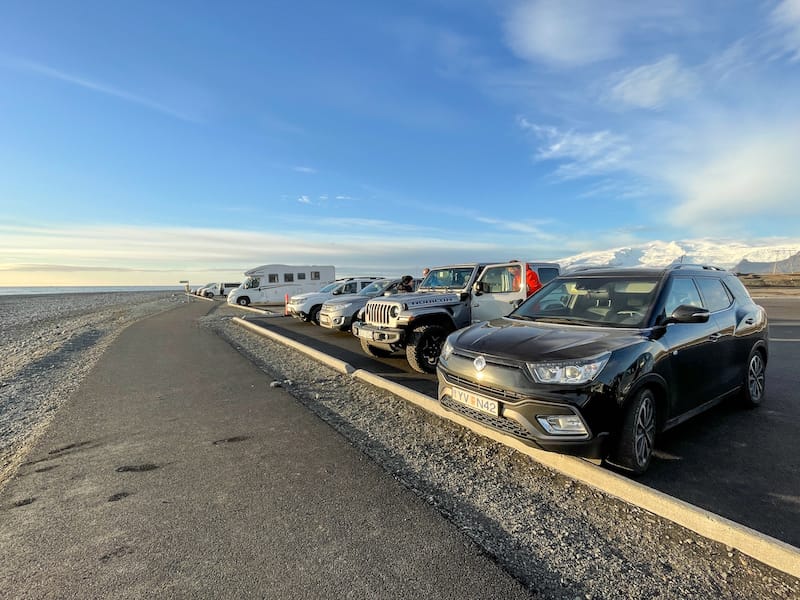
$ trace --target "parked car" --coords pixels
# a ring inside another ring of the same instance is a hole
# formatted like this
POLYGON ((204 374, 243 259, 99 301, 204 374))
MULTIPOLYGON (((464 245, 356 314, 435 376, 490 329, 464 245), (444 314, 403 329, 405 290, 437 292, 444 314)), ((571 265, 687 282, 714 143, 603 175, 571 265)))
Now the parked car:
POLYGON ((736 393, 750 408, 759 405, 764 397, 768 344, 767 318, 764 309, 753 302, 743 285, 732 273, 713 267, 680 264, 664 269, 586 270, 563 275, 552 281, 506 317, 454 332, 445 342, 438 364, 439 398, 443 407, 506 433, 542 449, 599 458, 638 474, 649 467, 657 435, 736 393))
POLYGON ((219 284, 215 282, 207 284, 198 289, 197 295, 208 298, 213 298, 218 291, 219 284))
POLYGON ((220 296, 227 297, 229 292, 239 287, 242 283, 230 283, 220 282, 216 291, 220 296))
POLYGON ((399 351, 404 351, 409 365, 418 372, 434 373, 443 342, 449 333, 470 324, 504 316, 525 300, 534 290, 528 290, 532 283, 540 290, 540 282, 547 282, 560 273, 560 266, 555 263, 509 261, 501 264, 471 263, 438 267, 431 270, 420 284, 415 294, 393 298, 376 297, 368 302, 358 321, 352 325, 353 334, 358 337, 363 351, 372 357, 385 357, 399 351), (525 275, 526 270, 535 274, 535 281, 525 275))
POLYGON ((316 292, 310 292, 293 296, 289 299, 286 308, 289 315, 303 321, 319 324, 319 315, 323 303, 331 298, 343 295, 355 294, 365 288, 377 279, 382 279, 377 277, 351 277, 337 280, 316 292))
MULTIPOLYGON (((338 297, 324 302, 319 314, 319 323, 322 327, 339 330, 348 330, 356 316, 371 298, 399 293, 397 288, 403 280, 399 279, 385 279, 374 281, 357 293, 338 297)), ((412 280, 413 291, 418 286, 420 279, 412 280)))

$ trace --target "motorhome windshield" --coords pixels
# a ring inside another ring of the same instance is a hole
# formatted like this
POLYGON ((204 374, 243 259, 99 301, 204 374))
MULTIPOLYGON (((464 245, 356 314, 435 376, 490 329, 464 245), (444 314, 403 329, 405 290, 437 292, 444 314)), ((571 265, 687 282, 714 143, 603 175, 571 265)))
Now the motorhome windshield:
POLYGON ((247 277, 243 283, 242 286, 243 289, 251 289, 259 287, 259 278, 247 277))

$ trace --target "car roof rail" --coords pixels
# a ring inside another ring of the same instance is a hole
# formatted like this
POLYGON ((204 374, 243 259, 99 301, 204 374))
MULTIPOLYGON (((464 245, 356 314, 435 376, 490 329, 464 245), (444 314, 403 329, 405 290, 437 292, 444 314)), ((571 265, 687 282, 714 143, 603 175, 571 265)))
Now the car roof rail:
POLYGON ((696 263, 674 263, 669 266, 669 270, 688 269, 708 270, 719 271, 725 271, 726 269, 713 265, 700 264, 696 263))

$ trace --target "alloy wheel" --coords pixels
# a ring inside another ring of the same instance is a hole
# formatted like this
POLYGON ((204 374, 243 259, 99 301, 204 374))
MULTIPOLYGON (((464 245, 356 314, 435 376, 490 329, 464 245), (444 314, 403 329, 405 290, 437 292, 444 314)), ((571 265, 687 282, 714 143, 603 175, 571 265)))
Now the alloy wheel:
POLYGON ((648 395, 643 398, 636 416, 635 433, 634 441, 635 445, 635 454, 637 462, 641 465, 646 464, 654 448, 655 430, 656 426, 655 421, 655 412, 652 398, 648 395))
POLYGON ((751 358, 748 368, 748 378, 747 382, 751 399, 754 402, 758 402, 764 392, 765 380, 765 373, 764 362, 760 353, 756 352, 751 358))

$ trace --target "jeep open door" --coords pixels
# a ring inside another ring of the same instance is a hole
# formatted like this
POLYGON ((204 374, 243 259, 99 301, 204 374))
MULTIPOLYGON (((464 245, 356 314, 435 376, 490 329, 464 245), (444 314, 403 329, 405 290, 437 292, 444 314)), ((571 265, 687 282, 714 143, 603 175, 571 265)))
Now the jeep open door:
POLYGON ((471 322, 475 323, 489 320, 507 315, 527 298, 525 263, 519 262, 510 262, 502 264, 487 265, 473 286, 471 309, 471 322))

